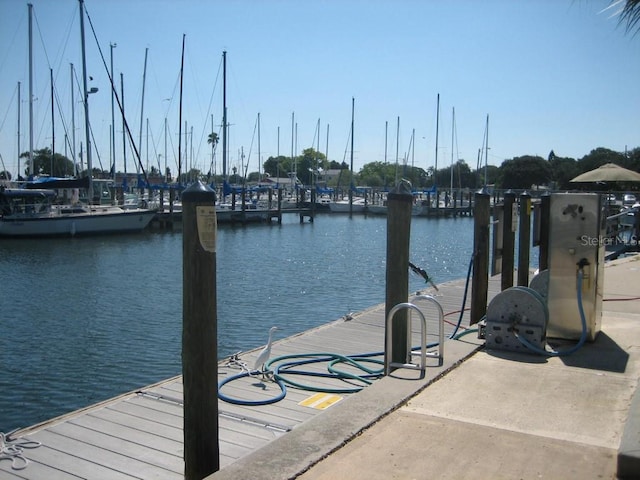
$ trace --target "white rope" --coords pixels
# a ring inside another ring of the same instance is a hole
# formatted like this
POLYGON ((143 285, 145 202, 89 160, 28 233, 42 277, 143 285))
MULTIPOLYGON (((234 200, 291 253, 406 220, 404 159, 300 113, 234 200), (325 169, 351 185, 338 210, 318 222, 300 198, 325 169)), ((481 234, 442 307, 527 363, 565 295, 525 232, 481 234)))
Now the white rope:
POLYGON ((247 363, 239 358, 239 354, 242 352, 237 352, 229 357, 225 365, 224 366, 229 368, 238 369, 244 372, 250 372, 250 370, 247 363))
POLYGON ((9 439, 10 433, 6 434, 0 431, 0 461, 6 459, 11 460, 11 466, 13 470, 21 470, 26 468, 30 461, 23 455, 24 449, 31 449, 39 447, 42 443, 35 441, 21 439, 11 440, 9 439))

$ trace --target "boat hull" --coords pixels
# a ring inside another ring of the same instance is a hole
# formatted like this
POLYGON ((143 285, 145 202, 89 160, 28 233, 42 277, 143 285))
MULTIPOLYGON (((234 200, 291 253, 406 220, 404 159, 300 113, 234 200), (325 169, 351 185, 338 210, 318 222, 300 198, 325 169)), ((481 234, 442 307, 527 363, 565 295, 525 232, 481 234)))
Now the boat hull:
POLYGON ((0 237, 35 237, 76 236, 102 234, 129 233, 141 231, 147 227, 155 215, 155 211, 142 209, 130 209, 126 210, 107 209, 103 212, 98 212, 17 218, 9 218, 5 217, 0 219, 0 237))
POLYGON ((333 213, 351 213, 349 212, 358 213, 365 213, 365 206, 364 202, 353 202, 351 206, 347 200, 347 202, 341 201, 333 202, 329 204, 330 211, 333 213))

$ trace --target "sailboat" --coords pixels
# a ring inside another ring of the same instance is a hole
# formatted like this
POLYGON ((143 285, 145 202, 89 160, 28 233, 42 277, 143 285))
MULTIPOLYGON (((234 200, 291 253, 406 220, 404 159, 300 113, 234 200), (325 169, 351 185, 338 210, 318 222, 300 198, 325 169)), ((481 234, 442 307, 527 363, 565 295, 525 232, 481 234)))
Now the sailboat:
POLYGON ((363 197, 356 197, 355 199, 353 194, 356 189, 353 179, 353 167, 354 145, 354 120, 355 98, 352 97, 351 119, 350 140, 351 145, 350 162, 350 188, 347 197, 329 203, 329 208, 332 213, 348 213, 351 215, 354 213, 364 213, 367 209, 367 200, 363 197))
MULTIPOLYGON (((11 189, 0 187, 0 237, 42 237, 135 232, 145 229, 157 213, 148 209, 123 209, 117 206, 81 204, 78 200, 78 189, 72 189, 74 200, 72 204, 60 205, 56 203, 56 192, 51 188, 19 188, 11 189)), ((84 0, 79 0, 84 84, 84 99, 88 178, 88 197, 90 201, 93 197, 93 187, 89 125, 88 98, 85 49, 84 38, 84 0)), ((31 6, 29 6, 29 14, 31 17, 31 6)), ((30 64, 32 60, 30 47, 30 64)), ((29 39, 31 43, 31 28, 29 39)), ((29 127, 32 131, 32 121, 29 127)))

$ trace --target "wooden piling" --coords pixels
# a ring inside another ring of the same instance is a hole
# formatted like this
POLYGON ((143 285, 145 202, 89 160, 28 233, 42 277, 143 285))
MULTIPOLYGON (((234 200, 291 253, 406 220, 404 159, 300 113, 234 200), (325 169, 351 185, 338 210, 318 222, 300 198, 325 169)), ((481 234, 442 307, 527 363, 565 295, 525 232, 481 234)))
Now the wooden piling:
POLYGON ((549 244, 550 209, 550 193, 541 194, 540 213, 541 220, 540 225, 539 252, 539 271, 548 270, 549 244))
MULTIPOLYGON (((385 312, 386 319, 391 309, 397 305, 408 301, 409 289, 408 273, 409 263, 410 228, 413 197, 410 190, 405 192, 404 183, 400 183, 396 189, 388 194, 387 201, 388 210, 387 221, 386 289, 385 312)), ((385 351, 385 364, 396 363, 406 364, 410 359, 410 345, 408 345, 408 338, 409 330, 407 310, 400 310, 394 316, 390 332, 385 330, 385 338, 392 335, 392 359, 386 356, 390 353, 385 351)))
POLYGON ((183 312, 182 355, 184 398, 184 455, 186 480, 199 480, 219 470, 220 466, 219 451, 217 383, 218 378, 217 347, 216 252, 215 248, 217 223, 215 207, 215 192, 198 181, 183 192, 183 312))
POLYGON ((516 194, 510 190, 504 194, 504 223, 502 232, 503 236, 502 243, 502 263, 501 286, 501 291, 513 286, 514 276, 514 268, 515 254, 514 250, 515 244, 515 234, 517 227, 517 217, 515 214, 514 206, 516 205, 515 200, 516 194))
POLYGON ((518 286, 528 286, 529 272, 529 263, 530 257, 529 253, 531 245, 531 195, 527 192, 523 192, 520 196, 520 207, 519 211, 520 215, 519 230, 518 255, 518 267, 517 282, 518 286))
POLYGON ((475 194, 473 214, 474 216, 474 236, 473 269, 471 300, 470 321, 471 325, 479 322, 485 315, 487 305, 488 291, 489 252, 490 208, 490 195, 485 192, 479 192, 475 194))

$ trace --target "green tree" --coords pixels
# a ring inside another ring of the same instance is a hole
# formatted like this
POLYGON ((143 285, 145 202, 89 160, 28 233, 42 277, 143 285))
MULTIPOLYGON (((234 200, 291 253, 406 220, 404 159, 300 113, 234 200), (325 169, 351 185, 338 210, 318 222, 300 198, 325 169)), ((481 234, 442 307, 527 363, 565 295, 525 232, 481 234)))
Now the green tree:
POLYGON ((297 158, 297 175, 301 182, 306 185, 310 185, 314 183, 314 178, 318 171, 318 167, 324 169, 326 168, 326 156, 312 148, 308 148, 302 151, 302 155, 297 158))
POLYGON ((553 189, 566 189, 571 187, 570 181, 578 175, 580 174, 579 166, 576 160, 572 158, 566 158, 558 157, 554 155, 549 162, 552 171, 553 189))
POLYGON ((477 170, 473 172, 474 183, 469 187, 474 188, 480 188, 485 185, 495 185, 499 183, 501 168, 494 165, 486 165, 477 170), (485 180, 485 175, 486 177, 486 183, 485 180))
MULTIPOLYGON (((63 155, 56 153, 52 156, 52 152, 50 148, 46 147, 45 148, 33 151, 33 166, 32 173, 35 175, 47 175, 61 177, 75 175, 73 162, 63 155)), ((23 152, 20 156, 20 158, 27 159, 29 158, 29 152, 23 152)), ((28 166, 25 166, 25 175, 28 175, 28 166)))
MULTIPOLYGON (((382 162, 372 162, 364 165, 358 173, 358 177, 363 184, 366 185, 376 187, 391 187, 395 184, 396 172, 396 165, 382 162)), ((400 178, 402 173, 397 173, 400 178)))
POLYGON ((621 166, 626 166, 626 160, 625 154, 601 147, 594 149, 588 154, 578 160, 579 173, 590 171, 608 163, 614 163, 621 166))
POLYGON ((627 152, 626 151, 627 163, 626 169, 627 168, 635 171, 640 172, 640 146, 627 152))
POLYGON ((499 181, 500 188, 507 189, 529 189, 534 185, 546 185, 552 180, 552 172, 551 167, 548 161, 538 156, 524 156, 520 157, 516 157, 510 160, 505 160, 502 164, 500 168, 501 177, 499 181))
POLYGON ((290 157, 281 156, 275 157, 269 157, 263 164, 263 171, 273 177, 286 177, 288 172, 292 170, 292 162, 290 157))

